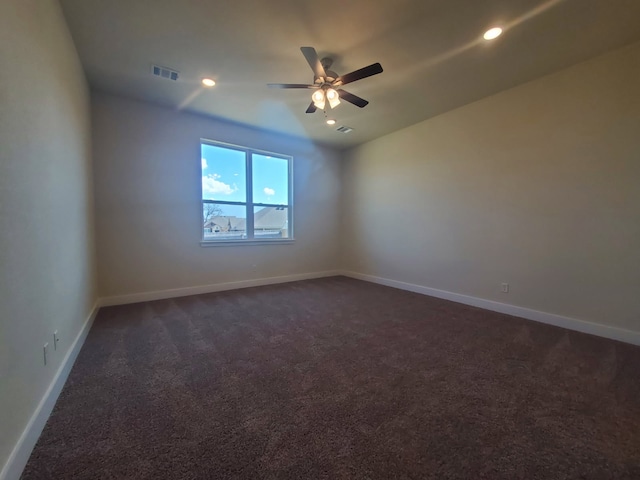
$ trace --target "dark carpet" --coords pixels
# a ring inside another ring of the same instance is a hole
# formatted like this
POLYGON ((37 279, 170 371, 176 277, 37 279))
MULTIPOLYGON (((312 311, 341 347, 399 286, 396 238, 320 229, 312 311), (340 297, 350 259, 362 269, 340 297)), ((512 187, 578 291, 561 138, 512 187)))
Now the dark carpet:
POLYGON ((101 309, 57 404, 23 474, 23 479, 578 479, 640 479, 640 348, 425 296, 342 277, 321 279, 101 309))

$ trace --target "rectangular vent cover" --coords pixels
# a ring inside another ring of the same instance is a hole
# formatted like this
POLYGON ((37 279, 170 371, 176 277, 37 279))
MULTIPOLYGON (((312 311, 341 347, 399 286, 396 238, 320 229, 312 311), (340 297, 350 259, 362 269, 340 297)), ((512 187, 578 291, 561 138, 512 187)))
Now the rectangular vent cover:
POLYGON ((171 80, 176 81, 178 80, 179 72, 169 68, 155 65, 152 65, 152 71, 153 75, 163 78, 171 80))
POLYGON ((354 130, 353 129, 353 128, 346 126, 341 126, 336 129, 339 132, 344 133, 348 133, 354 130))

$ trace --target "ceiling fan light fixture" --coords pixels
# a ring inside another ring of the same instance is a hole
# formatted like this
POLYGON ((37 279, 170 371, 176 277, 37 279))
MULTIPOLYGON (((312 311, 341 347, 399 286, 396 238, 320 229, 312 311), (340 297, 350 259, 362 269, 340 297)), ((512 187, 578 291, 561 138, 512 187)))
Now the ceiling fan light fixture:
POLYGON ((484 33, 483 38, 486 40, 492 40, 500 36, 503 30, 499 27, 493 27, 488 30, 484 33))
POLYGON ((325 94, 324 90, 320 89, 317 89, 312 95, 312 100, 315 106, 320 109, 324 109, 325 105, 325 94))
POLYGON ((336 90, 332 88, 328 88, 326 92, 326 97, 328 101, 330 106, 332 109, 336 107, 340 104, 339 94, 336 90))

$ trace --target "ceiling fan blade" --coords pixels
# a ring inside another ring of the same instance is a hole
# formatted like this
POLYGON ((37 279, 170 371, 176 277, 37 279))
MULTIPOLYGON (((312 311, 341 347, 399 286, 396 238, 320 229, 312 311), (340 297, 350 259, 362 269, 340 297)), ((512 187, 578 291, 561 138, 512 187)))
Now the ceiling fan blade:
POLYGON ((273 88, 294 89, 304 89, 317 88, 317 86, 315 85, 301 84, 267 84, 268 87, 273 88))
POLYGON ((311 103, 307 109, 305 113, 314 113, 317 109, 317 108, 312 101, 311 103))
POLYGON ((312 47, 301 47, 301 50, 305 58, 313 71, 316 78, 320 77, 324 78, 328 77, 318 57, 316 50, 312 47))
POLYGON ((336 85, 345 85, 352 82, 375 75, 384 71, 380 63, 376 63, 371 65, 341 76, 333 83, 336 85))
POLYGON ((360 97, 359 97, 344 90, 337 90, 338 94, 339 94, 340 98, 361 108, 365 107, 369 102, 360 97))

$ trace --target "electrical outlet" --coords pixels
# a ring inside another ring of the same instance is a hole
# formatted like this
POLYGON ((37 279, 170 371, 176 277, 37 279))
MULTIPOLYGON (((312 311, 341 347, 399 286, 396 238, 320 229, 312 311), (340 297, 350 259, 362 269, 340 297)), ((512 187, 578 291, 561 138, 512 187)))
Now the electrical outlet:
POLYGON ((43 347, 43 357, 44 365, 47 365, 48 355, 48 343, 45 343, 43 347))
POLYGON ((59 340, 58 332, 56 329, 53 333, 53 340, 54 350, 57 350, 57 346, 60 339, 59 340))
POLYGON ((502 283, 501 286, 501 291, 504 293, 508 293, 509 291, 509 284, 507 283, 502 283))

